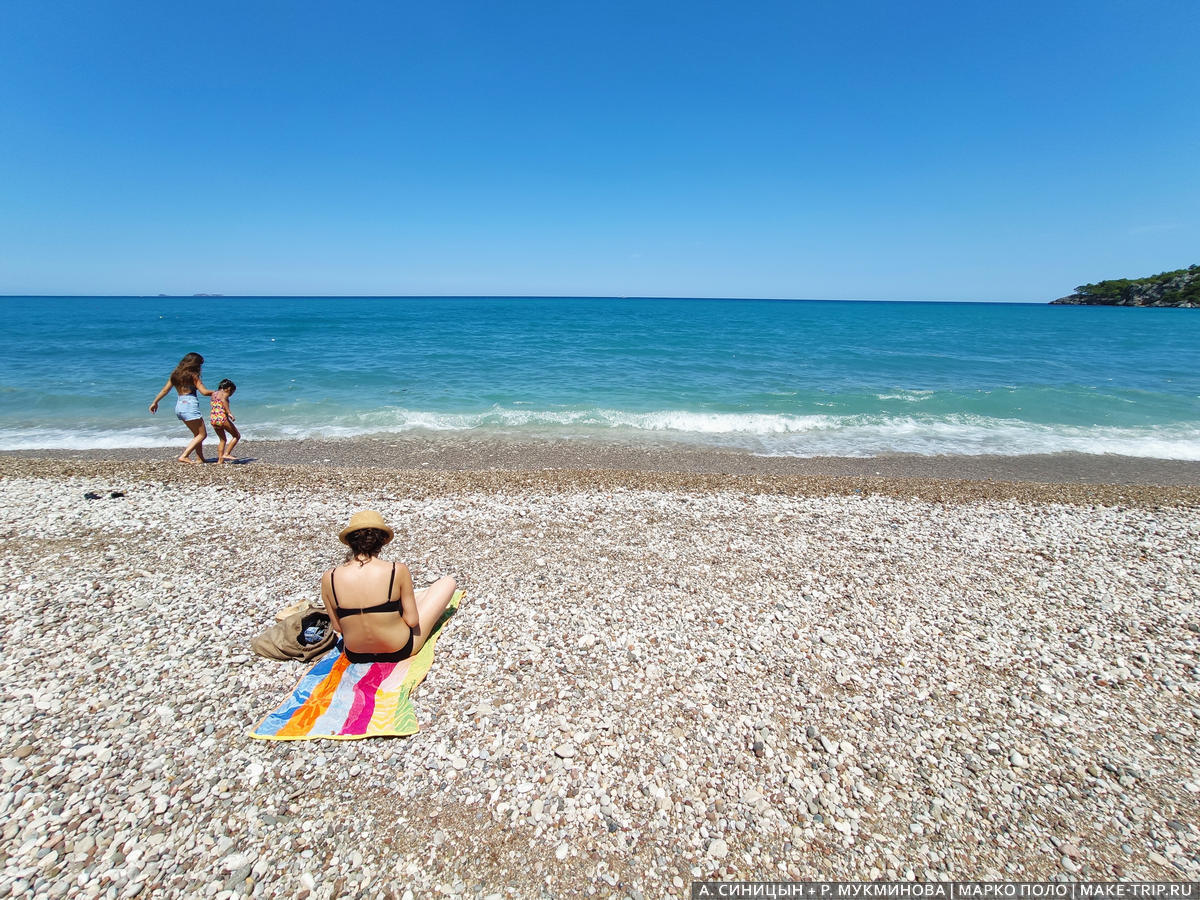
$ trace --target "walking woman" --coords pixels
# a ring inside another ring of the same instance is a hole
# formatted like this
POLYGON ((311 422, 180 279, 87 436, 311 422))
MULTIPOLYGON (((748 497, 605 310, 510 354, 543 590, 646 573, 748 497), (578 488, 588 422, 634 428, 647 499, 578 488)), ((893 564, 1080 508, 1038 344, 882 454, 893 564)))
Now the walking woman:
POLYGON ((178 458, 178 462, 191 464, 206 462, 203 453, 203 442, 206 436, 204 420, 199 408, 198 393, 210 397, 213 392, 204 386, 201 379, 201 370, 204 360, 200 354, 192 352, 183 357, 149 407, 150 414, 156 413, 159 403, 173 387, 178 395, 175 408, 176 415, 190 430, 192 438, 178 458), (195 451, 197 459, 188 458, 195 451))

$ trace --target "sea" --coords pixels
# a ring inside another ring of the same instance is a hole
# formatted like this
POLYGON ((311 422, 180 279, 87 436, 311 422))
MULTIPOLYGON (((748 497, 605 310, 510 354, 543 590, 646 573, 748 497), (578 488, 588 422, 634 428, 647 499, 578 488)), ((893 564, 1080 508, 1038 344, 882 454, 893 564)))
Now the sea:
POLYGON ((1194 310, 980 303, 628 298, 0 297, 0 450, 125 448, 179 446, 187 432, 173 414, 173 392, 152 416, 147 407, 181 356, 192 350, 205 356, 203 380, 210 389, 227 377, 238 385, 231 406, 246 441, 457 436, 721 448, 775 456, 1004 455, 1072 452, 1200 461, 1200 312, 1194 310))

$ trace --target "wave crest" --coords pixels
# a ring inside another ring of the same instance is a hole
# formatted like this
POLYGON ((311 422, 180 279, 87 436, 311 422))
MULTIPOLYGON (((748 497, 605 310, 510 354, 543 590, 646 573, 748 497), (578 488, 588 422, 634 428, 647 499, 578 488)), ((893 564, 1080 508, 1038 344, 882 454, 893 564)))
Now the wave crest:
MULTIPOLYGON (((940 416, 802 415, 676 410, 638 411, 612 409, 534 410, 499 407, 474 412, 446 412, 389 408, 348 414, 299 417, 298 411, 274 421, 243 421, 248 440, 352 439, 359 437, 414 436, 472 432, 482 439, 491 436, 596 440, 627 443, 668 442, 742 450, 764 455, 866 457, 897 453, 928 455, 1015 455, 1070 452, 1200 461, 1200 423, 1133 427, 1056 425, 962 414, 940 416)), ((165 422, 156 426, 52 428, 29 427, 0 431, 0 450, 143 448, 180 445, 185 435, 165 422)))

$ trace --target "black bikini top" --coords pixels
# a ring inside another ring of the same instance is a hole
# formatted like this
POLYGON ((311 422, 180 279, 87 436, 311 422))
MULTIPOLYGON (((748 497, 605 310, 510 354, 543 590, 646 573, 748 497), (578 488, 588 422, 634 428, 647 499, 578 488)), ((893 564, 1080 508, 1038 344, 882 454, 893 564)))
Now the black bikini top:
MULTIPOLYGON (((391 600, 374 606, 361 608, 343 608, 338 605, 334 583, 334 571, 330 570, 331 591, 333 595, 335 610, 339 618, 357 614, 384 612, 402 612, 401 599, 391 600)), ((387 595, 390 598, 395 576, 395 562, 393 565, 387 595)))

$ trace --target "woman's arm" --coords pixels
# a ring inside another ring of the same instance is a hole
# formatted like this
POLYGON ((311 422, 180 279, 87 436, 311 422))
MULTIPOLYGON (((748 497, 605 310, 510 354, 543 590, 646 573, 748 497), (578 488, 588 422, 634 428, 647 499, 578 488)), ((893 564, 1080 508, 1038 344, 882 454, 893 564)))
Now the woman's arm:
POLYGON ((400 595, 403 619, 410 629, 417 630, 420 624, 419 614, 416 604, 413 584, 409 570, 404 564, 397 564, 398 580, 400 584, 400 595))
POLYGON ((150 413, 152 414, 156 413, 159 403, 166 395, 172 387, 170 379, 168 379, 165 385, 158 393, 152 402, 149 408, 150 413))
POLYGON ((199 377, 197 377, 194 382, 197 392, 205 396, 211 396, 214 392, 206 388, 199 377))
POLYGON ((331 623, 333 630, 339 634, 342 634, 340 623, 338 619, 335 606, 333 602, 330 584, 332 570, 328 570, 321 578, 321 591, 322 597, 326 610, 330 617, 331 623))

